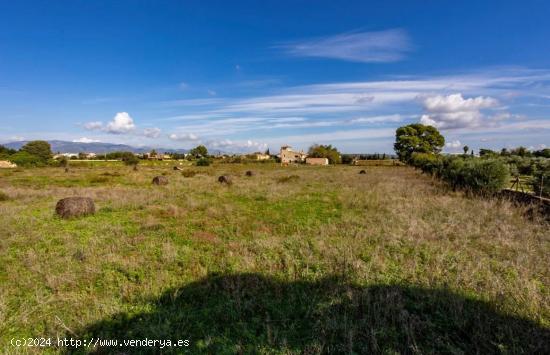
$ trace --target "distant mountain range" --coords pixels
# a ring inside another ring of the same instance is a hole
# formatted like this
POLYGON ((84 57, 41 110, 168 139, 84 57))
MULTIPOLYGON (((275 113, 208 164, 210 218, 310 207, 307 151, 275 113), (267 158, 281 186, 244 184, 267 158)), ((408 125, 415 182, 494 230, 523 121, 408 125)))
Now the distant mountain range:
MULTIPOLYGON (((82 152, 105 153, 120 151, 128 151, 136 153, 144 153, 149 152, 154 149, 160 153, 168 152, 169 153, 188 153, 187 149, 160 148, 156 147, 134 147, 122 144, 104 143, 97 142, 89 143, 74 142, 57 140, 51 140, 47 142, 51 145, 52 152, 57 153, 78 153, 82 152)), ((13 149, 19 149, 29 141, 18 141, 7 143, 1 145, 13 149)), ((217 151, 212 151, 211 154, 215 154, 220 153, 217 151)))

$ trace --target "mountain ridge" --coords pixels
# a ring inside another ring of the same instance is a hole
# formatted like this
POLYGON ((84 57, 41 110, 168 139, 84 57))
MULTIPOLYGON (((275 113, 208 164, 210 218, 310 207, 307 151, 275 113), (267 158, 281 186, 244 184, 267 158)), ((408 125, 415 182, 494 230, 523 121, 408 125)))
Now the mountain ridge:
MULTIPOLYGON (((57 153, 81 153, 79 152, 91 153, 91 152, 100 154, 118 151, 129 151, 135 153, 144 153, 149 152, 154 149, 158 152, 177 153, 187 153, 189 149, 180 149, 156 147, 134 147, 129 145, 123 144, 96 142, 85 143, 81 142, 76 142, 57 140, 46 140, 51 146, 52 152, 57 153)), ((1 145, 11 149, 19 149, 30 141, 16 141, 7 143, 1 145)), ((211 152, 215 154, 217 152, 211 152)))

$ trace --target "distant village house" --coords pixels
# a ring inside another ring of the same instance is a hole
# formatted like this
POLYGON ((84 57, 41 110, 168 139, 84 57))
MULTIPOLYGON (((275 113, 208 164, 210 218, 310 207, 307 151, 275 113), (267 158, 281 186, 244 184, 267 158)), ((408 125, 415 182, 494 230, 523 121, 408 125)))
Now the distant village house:
POLYGON ((307 154, 302 151, 295 151, 289 146, 282 146, 280 151, 280 155, 281 163, 283 164, 296 163, 300 163, 304 162, 307 156, 307 154))
POLYGON ((269 160, 271 155, 262 153, 257 152, 259 153, 253 153, 254 158, 257 160, 269 160))

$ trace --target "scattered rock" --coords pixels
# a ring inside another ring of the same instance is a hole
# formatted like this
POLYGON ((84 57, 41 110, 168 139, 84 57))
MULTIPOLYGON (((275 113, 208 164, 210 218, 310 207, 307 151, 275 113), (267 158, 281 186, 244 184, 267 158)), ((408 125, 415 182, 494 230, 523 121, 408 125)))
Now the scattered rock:
POLYGON ((92 199, 87 197, 70 197, 59 200, 56 205, 56 214, 63 218, 70 218, 83 216, 95 213, 95 207, 94 203, 92 199))
POLYGON ((68 173, 70 171, 68 170, 70 169, 66 168, 64 169, 65 173, 68 173))
POLYGON ((12 163, 8 161, 2 161, 4 160, 0 161, 0 168, 15 168, 18 166, 14 163, 12 163))
POLYGON ((223 184, 224 183, 228 185, 230 185, 232 184, 232 180, 230 176, 226 175, 221 175, 223 176, 219 176, 218 181, 218 182, 223 184))
POLYGON ((362 170, 358 173, 361 174, 366 174, 366 171, 364 170, 362 170))
POLYGON ((168 184, 168 180, 167 177, 163 176, 157 176, 153 178, 152 183, 156 185, 166 185, 168 184))
POLYGON ((250 177, 253 176, 254 176, 254 172, 249 170, 250 171, 246 171, 245 175, 250 177))

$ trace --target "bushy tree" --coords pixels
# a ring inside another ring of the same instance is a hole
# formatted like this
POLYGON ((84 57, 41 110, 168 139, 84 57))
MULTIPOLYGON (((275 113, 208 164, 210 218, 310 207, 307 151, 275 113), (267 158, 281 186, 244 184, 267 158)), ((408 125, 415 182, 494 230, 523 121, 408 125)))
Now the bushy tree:
POLYGON ((16 153, 16 150, 8 148, 4 146, 0 145, 0 160, 6 160, 10 157, 9 156, 16 153))
POLYGON ((522 157, 527 157, 532 155, 532 153, 525 147, 521 146, 516 148, 515 148, 510 151, 510 154, 522 157))
POLYGON ((341 161, 341 155, 337 148, 330 145, 319 145, 315 144, 309 148, 308 152, 308 156, 316 158, 327 158, 330 164, 339 164, 341 161))
POLYGON ((413 153, 430 153, 434 154, 439 153, 445 144, 445 140, 444 138, 435 127, 418 124, 412 124, 401 127, 396 130, 396 140, 394 145, 394 149, 401 161, 406 162, 410 160, 413 153))
POLYGON ((203 145, 200 145, 190 150, 189 153, 192 156, 196 158, 206 157, 208 156, 208 152, 207 148, 203 145))
POLYGON ((498 153, 494 151, 489 149, 481 148, 479 151, 479 156, 482 157, 494 156, 498 154, 498 153))
POLYGON ((24 145, 20 150, 21 152, 25 152, 29 154, 37 157, 45 164, 48 160, 52 158, 52 153, 50 144, 48 142, 41 140, 37 140, 35 141, 31 141, 24 145))
POLYGON ((46 161, 45 161, 40 157, 22 150, 14 154, 9 157, 9 161, 13 162, 19 166, 30 167, 37 167, 46 165, 46 161))
POLYGON ((550 148, 547 148, 539 150, 533 152, 533 155, 537 157, 539 157, 550 158, 550 148))

